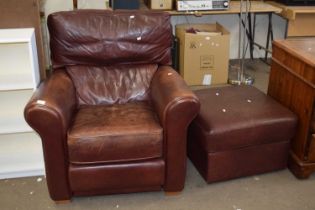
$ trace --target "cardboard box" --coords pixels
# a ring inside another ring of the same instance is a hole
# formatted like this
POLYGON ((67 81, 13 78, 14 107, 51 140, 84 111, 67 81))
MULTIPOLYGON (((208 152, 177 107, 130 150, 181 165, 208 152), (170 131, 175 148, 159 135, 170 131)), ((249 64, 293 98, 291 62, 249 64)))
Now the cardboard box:
POLYGON ((172 10, 173 8, 174 2, 176 1, 172 0, 146 0, 143 2, 145 2, 149 9, 156 10, 172 10))
POLYGON ((230 34, 224 27, 217 23, 213 24, 184 24, 176 25, 176 36, 178 37, 180 45, 179 48, 179 70, 181 75, 188 85, 202 85, 223 84, 227 83, 228 77, 228 68, 230 43, 230 34), (192 29, 200 32, 192 33, 186 32, 192 29))

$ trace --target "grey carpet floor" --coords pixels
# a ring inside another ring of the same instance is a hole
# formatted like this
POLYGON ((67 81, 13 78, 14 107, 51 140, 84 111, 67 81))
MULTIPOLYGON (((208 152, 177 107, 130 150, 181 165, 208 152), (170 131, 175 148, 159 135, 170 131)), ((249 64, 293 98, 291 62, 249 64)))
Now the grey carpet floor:
MULTIPOLYGON (((176 196, 165 196, 163 191, 140 193, 101 196, 83 197, 75 197, 70 204, 56 205, 49 197, 46 185, 46 181, 44 177, 34 177, 4 180, 0 180, 0 210, 44 210, 48 209, 73 210, 104 210, 108 209, 119 210, 165 210, 169 209, 176 210, 315 210, 315 173, 308 180, 298 180, 287 170, 280 171, 256 176, 242 178, 229 181, 212 184, 208 184, 203 180, 189 160, 188 165, 186 184, 185 188, 182 193, 176 196)), ((267 91, 269 72, 269 67, 258 60, 245 62, 246 72, 256 79, 255 86, 265 92, 267 91)))
POLYGON ((287 170, 278 171, 276 172, 211 184, 207 184, 201 177, 192 164, 188 160, 188 167, 186 185, 181 194, 174 196, 165 196, 164 191, 140 193, 85 197, 77 197, 72 199, 72 203, 56 205, 49 197, 46 186, 46 182, 44 177, 34 177, 4 180, 0 180, 0 210, 44 210, 49 209, 53 210, 58 209, 81 210, 104 210, 108 209, 117 210, 163 210, 167 209, 178 210, 315 210, 315 174, 306 180, 298 180, 287 170))

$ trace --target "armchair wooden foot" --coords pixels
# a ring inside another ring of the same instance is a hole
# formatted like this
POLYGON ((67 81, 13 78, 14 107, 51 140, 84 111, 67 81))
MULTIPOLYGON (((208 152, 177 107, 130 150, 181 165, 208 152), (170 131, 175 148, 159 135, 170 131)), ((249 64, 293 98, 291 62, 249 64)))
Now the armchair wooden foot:
POLYGON ((72 202, 71 201, 70 198, 69 200, 63 200, 55 201, 55 204, 59 205, 62 204, 60 205, 64 204, 68 204, 72 202))
POLYGON ((177 196, 181 194, 181 191, 167 191, 169 192, 165 191, 165 196, 177 196))

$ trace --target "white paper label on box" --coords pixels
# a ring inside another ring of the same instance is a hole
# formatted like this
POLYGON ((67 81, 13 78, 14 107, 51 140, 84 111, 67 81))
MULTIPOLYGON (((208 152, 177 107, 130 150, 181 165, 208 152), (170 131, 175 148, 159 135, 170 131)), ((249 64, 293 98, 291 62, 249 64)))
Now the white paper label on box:
POLYGON ((211 85, 212 75, 210 74, 205 74, 203 78, 203 80, 202 84, 205 85, 211 85))

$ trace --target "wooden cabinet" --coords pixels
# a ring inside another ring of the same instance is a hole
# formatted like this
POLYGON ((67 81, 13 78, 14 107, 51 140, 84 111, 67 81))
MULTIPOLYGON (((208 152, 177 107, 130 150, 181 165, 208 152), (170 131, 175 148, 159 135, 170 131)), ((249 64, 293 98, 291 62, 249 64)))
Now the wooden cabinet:
POLYGON ((44 168, 40 138, 33 131, 24 120, 24 108, 40 81, 40 76, 37 53, 35 34, 34 28, 21 28, 19 29, 0 29, 0 119, 0 178, 6 178, 22 176, 35 175, 43 174, 44 168))
POLYGON ((292 142, 289 163, 289 169, 299 178, 305 178, 309 177, 311 173, 315 171, 315 111, 314 107, 315 99, 315 38, 306 38, 302 39, 280 40, 273 42, 273 50, 271 70, 268 90, 268 94, 297 114, 299 121, 296 135, 292 142))

